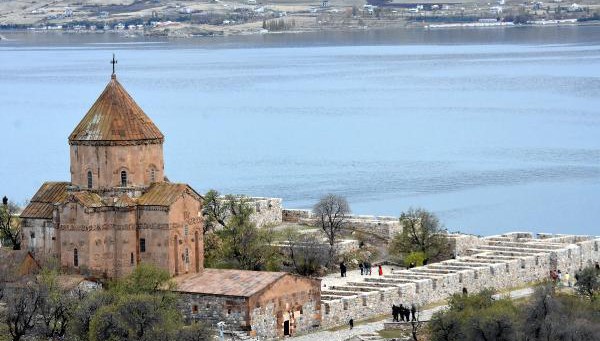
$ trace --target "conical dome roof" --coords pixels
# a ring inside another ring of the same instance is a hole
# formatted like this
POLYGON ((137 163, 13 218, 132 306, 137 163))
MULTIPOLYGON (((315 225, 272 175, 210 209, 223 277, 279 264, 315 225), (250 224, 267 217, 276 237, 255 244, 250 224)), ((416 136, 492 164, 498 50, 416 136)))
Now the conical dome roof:
POLYGON ((102 93, 69 137, 69 144, 107 144, 134 143, 138 142, 145 143, 163 143, 164 136, 113 75, 110 81, 102 93))

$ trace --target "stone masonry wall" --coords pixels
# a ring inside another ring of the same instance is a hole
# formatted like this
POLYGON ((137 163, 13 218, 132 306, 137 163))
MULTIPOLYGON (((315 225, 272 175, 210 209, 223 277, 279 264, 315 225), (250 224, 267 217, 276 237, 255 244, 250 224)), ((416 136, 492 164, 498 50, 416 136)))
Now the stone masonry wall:
POLYGON ((180 303, 180 311, 184 312, 185 316, 192 319, 202 321, 214 327, 221 321, 225 321, 227 330, 248 331, 249 329, 247 311, 247 303, 245 298, 235 297, 182 293, 180 303))
POLYGON ((250 204, 254 209, 254 213, 251 215, 250 219, 259 227, 263 227, 271 225, 276 225, 282 222, 282 198, 273 198, 253 197, 248 199, 250 204))
POLYGON ((359 320, 390 313, 392 304, 416 304, 420 306, 430 303, 442 301, 452 294, 461 293, 464 287, 471 294, 490 287, 499 290, 516 287, 548 278, 551 270, 559 269, 564 273, 570 273, 573 279, 575 272, 585 266, 600 261, 600 238, 576 236, 565 236, 534 238, 528 232, 483 238, 469 250, 464 252, 468 256, 462 256, 455 259, 407 270, 395 271, 387 276, 367 278, 362 282, 349 283, 344 287, 333 287, 322 291, 322 327, 327 328, 347 324, 349 319, 359 320))
POLYGON ((283 212, 282 205, 282 198, 250 197, 244 197, 244 199, 254 212, 250 215, 250 220, 255 223, 257 227, 266 227, 272 225, 277 225, 282 223, 283 212))

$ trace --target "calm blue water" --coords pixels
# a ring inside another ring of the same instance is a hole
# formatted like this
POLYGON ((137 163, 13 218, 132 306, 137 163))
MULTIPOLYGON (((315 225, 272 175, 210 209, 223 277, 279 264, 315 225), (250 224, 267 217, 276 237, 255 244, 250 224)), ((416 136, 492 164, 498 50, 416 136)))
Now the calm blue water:
POLYGON ((0 42, 0 193, 22 202, 32 196, 44 180, 69 180, 68 135, 109 81, 111 52, 117 52, 119 79, 167 137, 165 146, 166 172, 171 181, 188 182, 202 193, 212 187, 226 193, 282 197, 286 207, 309 208, 323 193, 334 192, 347 197, 355 214, 397 215, 410 206, 421 206, 436 212, 449 229, 484 234, 515 230, 600 234, 600 27, 427 31, 204 39, 180 41, 138 41, 105 37, 2 34, 14 40, 0 42))

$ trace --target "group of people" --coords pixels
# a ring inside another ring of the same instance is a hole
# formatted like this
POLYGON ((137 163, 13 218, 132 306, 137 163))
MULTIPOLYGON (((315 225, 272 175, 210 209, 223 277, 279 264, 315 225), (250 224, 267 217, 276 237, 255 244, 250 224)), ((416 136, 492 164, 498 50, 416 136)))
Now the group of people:
POLYGON ((392 306, 392 314, 394 322, 401 322, 399 321, 406 322, 415 321, 417 320, 416 316, 417 310, 415 305, 411 304, 410 308, 401 304, 397 307, 394 303, 392 306))
MULTIPOLYGON (((372 273, 372 265, 368 262, 360 262, 359 264, 360 274, 363 275, 371 275, 372 273)), ((341 277, 347 277, 347 268, 346 264, 342 261, 339 266, 340 267, 340 271, 341 277)), ((383 270, 382 265, 376 265, 378 269, 378 275, 381 276, 383 275, 383 270)))
MULTIPOLYGON (((571 276, 568 272, 563 274, 561 270, 550 270, 550 278, 555 285, 562 286, 570 287, 575 285, 579 280, 580 275, 578 274, 582 271, 581 267, 575 274, 574 281, 571 280, 571 276)), ((600 272, 600 263, 596 262, 594 266, 598 274, 600 272)))
POLYGON ((371 275, 372 271, 372 265, 368 262, 360 262, 359 264, 360 274, 363 275, 371 275))
POLYGON ((570 274, 568 273, 563 274, 560 270, 551 270, 550 273, 550 277, 554 284, 559 285, 563 285, 569 287, 571 286, 571 281, 570 274))

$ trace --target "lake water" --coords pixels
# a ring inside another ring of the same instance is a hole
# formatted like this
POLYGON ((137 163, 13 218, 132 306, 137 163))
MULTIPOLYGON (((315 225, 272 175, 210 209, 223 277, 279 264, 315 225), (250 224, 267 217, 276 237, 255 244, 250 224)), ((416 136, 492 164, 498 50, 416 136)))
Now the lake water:
POLYGON ((22 202, 33 195, 44 180, 69 180, 68 136, 109 80, 111 53, 116 52, 118 78, 166 136, 165 152, 167 176, 173 181, 187 182, 203 193, 211 187, 227 193, 282 197, 287 208, 308 208, 324 193, 333 192, 347 197, 355 214, 397 215, 409 207, 424 207, 437 213, 448 228, 482 235, 515 230, 600 234, 600 26, 585 27, 383 31, 213 38, 168 41, 120 38, 110 35, 1 34, 12 40, 0 41, 0 193, 22 202))

